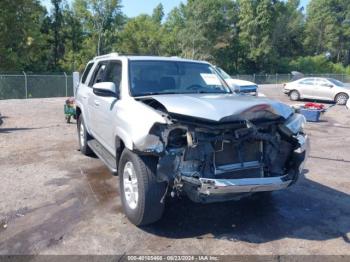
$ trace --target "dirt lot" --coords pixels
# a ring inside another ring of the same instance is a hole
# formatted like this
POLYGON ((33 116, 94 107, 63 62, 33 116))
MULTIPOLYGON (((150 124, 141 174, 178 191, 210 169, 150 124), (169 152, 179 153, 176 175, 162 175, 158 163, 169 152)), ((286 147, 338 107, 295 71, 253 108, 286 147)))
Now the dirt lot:
MULTIPOLYGON (((4 123, 0 127, 0 254, 178 254, 350 254, 350 112, 341 106, 336 106, 322 117, 322 122, 308 124, 307 128, 312 140, 312 151, 303 176, 295 186, 283 191, 274 192, 271 200, 266 202, 250 198, 228 203, 201 205, 192 203, 187 200, 174 201, 167 207, 164 217, 159 223, 143 228, 138 228, 129 223, 121 209, 117 177, 113 177, 98 159, 85 157, 78 150, 76 130, 75 124, 66 124, 63 115, 63 98, 49 99, 12 100, 0 101, 0 111, 4 123)), ((262 88, 266 95, 289 102, 277 87, 272 86, 262 88)))

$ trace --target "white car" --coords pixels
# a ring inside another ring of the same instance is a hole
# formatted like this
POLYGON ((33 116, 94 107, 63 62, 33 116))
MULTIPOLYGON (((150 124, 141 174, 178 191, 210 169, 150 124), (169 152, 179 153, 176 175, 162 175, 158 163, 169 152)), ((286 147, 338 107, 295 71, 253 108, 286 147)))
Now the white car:
POLYGON ((343 83, 335 79, 329 78, 309 77, 305 77, 292 82, 284 84, 284 93, 288 95, 291 100, 296 101, 302 99, 315 99, 320 100, 333 101, 341 105, 345 105, 350 96, 350 86, 343 83))
POLYGON ((244 94, 248 94, 257 95, 258 93, 258 85, 255 83, 249 81, 238 79, 234 79, 221 68, 219 67, 215 67, 215 68, 217 72, 225 81, 234 92, 244 94))

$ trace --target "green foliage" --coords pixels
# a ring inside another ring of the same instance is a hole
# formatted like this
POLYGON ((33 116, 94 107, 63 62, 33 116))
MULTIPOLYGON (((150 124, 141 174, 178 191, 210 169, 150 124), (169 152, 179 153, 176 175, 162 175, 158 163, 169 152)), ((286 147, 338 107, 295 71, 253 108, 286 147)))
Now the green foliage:
POLYGON ((325 56, 321 55, 317 55, 319 56, 312 56, 300 57, 294 60, 292 60, 289 64, 289 69, 292 70, 310 74, 315 73, 334 73, 345 74, 350 73, 350 67, 344 67, 342 64, 338 63, 334 63, 325 58, 325 56))
POLYGON ((153 17, 146 15, 142 15, 135 18, 130 19, 125 25, 124 29, 120 35, 120 37, 122 40, 117 46, 119 52, 130 54, 158 55, 161 55, 162 30, 158 21, 155 21, 153 17))
POLYGON ((161 24, 162 20, 164 16, 164 9, 162 4, 161 3, 155 8, 154 8, 152 16, 152 18, 156 23, 161 24))
POLYGON ((35 0, 20 0, 16 1, 10 0, 0 0, 0 71, 29 70, 45 70, 46 63, 43 62, 47 54, 43 48, 46 44, 46 37, 41 32, 41 26, 45 18, 45 9, 35 0))
POLYGON ((311 0, 308 9, 308 13, 305 28, 305 39, 304 44, 307 49, 308 53, 317 55, 327 53, 331 56, 333 62, 340 62, 347 65, 349 64, 350 54, 350 1, 346 0, 311 0))
POLYGON ((129 19, 124 16, 121 10, 121 0, 72 0, 70 6, 66 0, 51 0, 53 8, 47 13, 38 0, 1 0, 0 5, 0 71, 7 71, 82 71, 86 63, 95 56, 113 51, 130 54, 176 56, 188 58, 206 60, 222 67, 232 74, 253 73, 286 73, 294 69, 307 73, 350 73, 350 0, 310 0, 306 13, 301 9, 299 0, 188 0, 171 10, 169 14, 165 14, 162 4, 156 6, 151 15, 142 15, 129 19))

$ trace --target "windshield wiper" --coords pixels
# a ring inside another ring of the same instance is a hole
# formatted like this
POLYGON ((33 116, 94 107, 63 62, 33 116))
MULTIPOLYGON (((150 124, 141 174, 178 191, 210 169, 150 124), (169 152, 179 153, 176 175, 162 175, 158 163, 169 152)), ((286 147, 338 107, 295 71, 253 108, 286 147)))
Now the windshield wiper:
POLYGON ((178 94, 226 94, 230 92, 225 92, 215 91, 209 92, 211 91, 197 90, 199 91, 182 92, 151 92, 142 94, 138 94, 135 96, 144 96, 161 95, 178 94))
POLYGON ((205 94, 225 94, 230 92, 218 91, 209 91, 199 90, 195 92, 192 93, 205 94))

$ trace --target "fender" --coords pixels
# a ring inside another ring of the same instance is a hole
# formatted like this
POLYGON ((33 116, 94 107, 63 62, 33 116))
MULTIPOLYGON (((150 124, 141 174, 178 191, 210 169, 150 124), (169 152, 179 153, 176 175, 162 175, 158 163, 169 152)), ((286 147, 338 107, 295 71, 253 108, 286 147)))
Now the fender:
POLYGON ((91 129, 90 129, 88 121, 86 121, 87 118, 86 117, 85 109, 83 105, 79 100, 75 100, 76 106, 77 107, 80 109, 82 115, 85 120, 85 129, 86 128, 88 133, 91 134, 91 129))
POLYGON ((126 148, 132 151, 133 149, 133 142, 130 136, 124 129, 119 126, 117 126, 115 130, 114 136, 117 137, 119 137, 123 142, 126 148))

